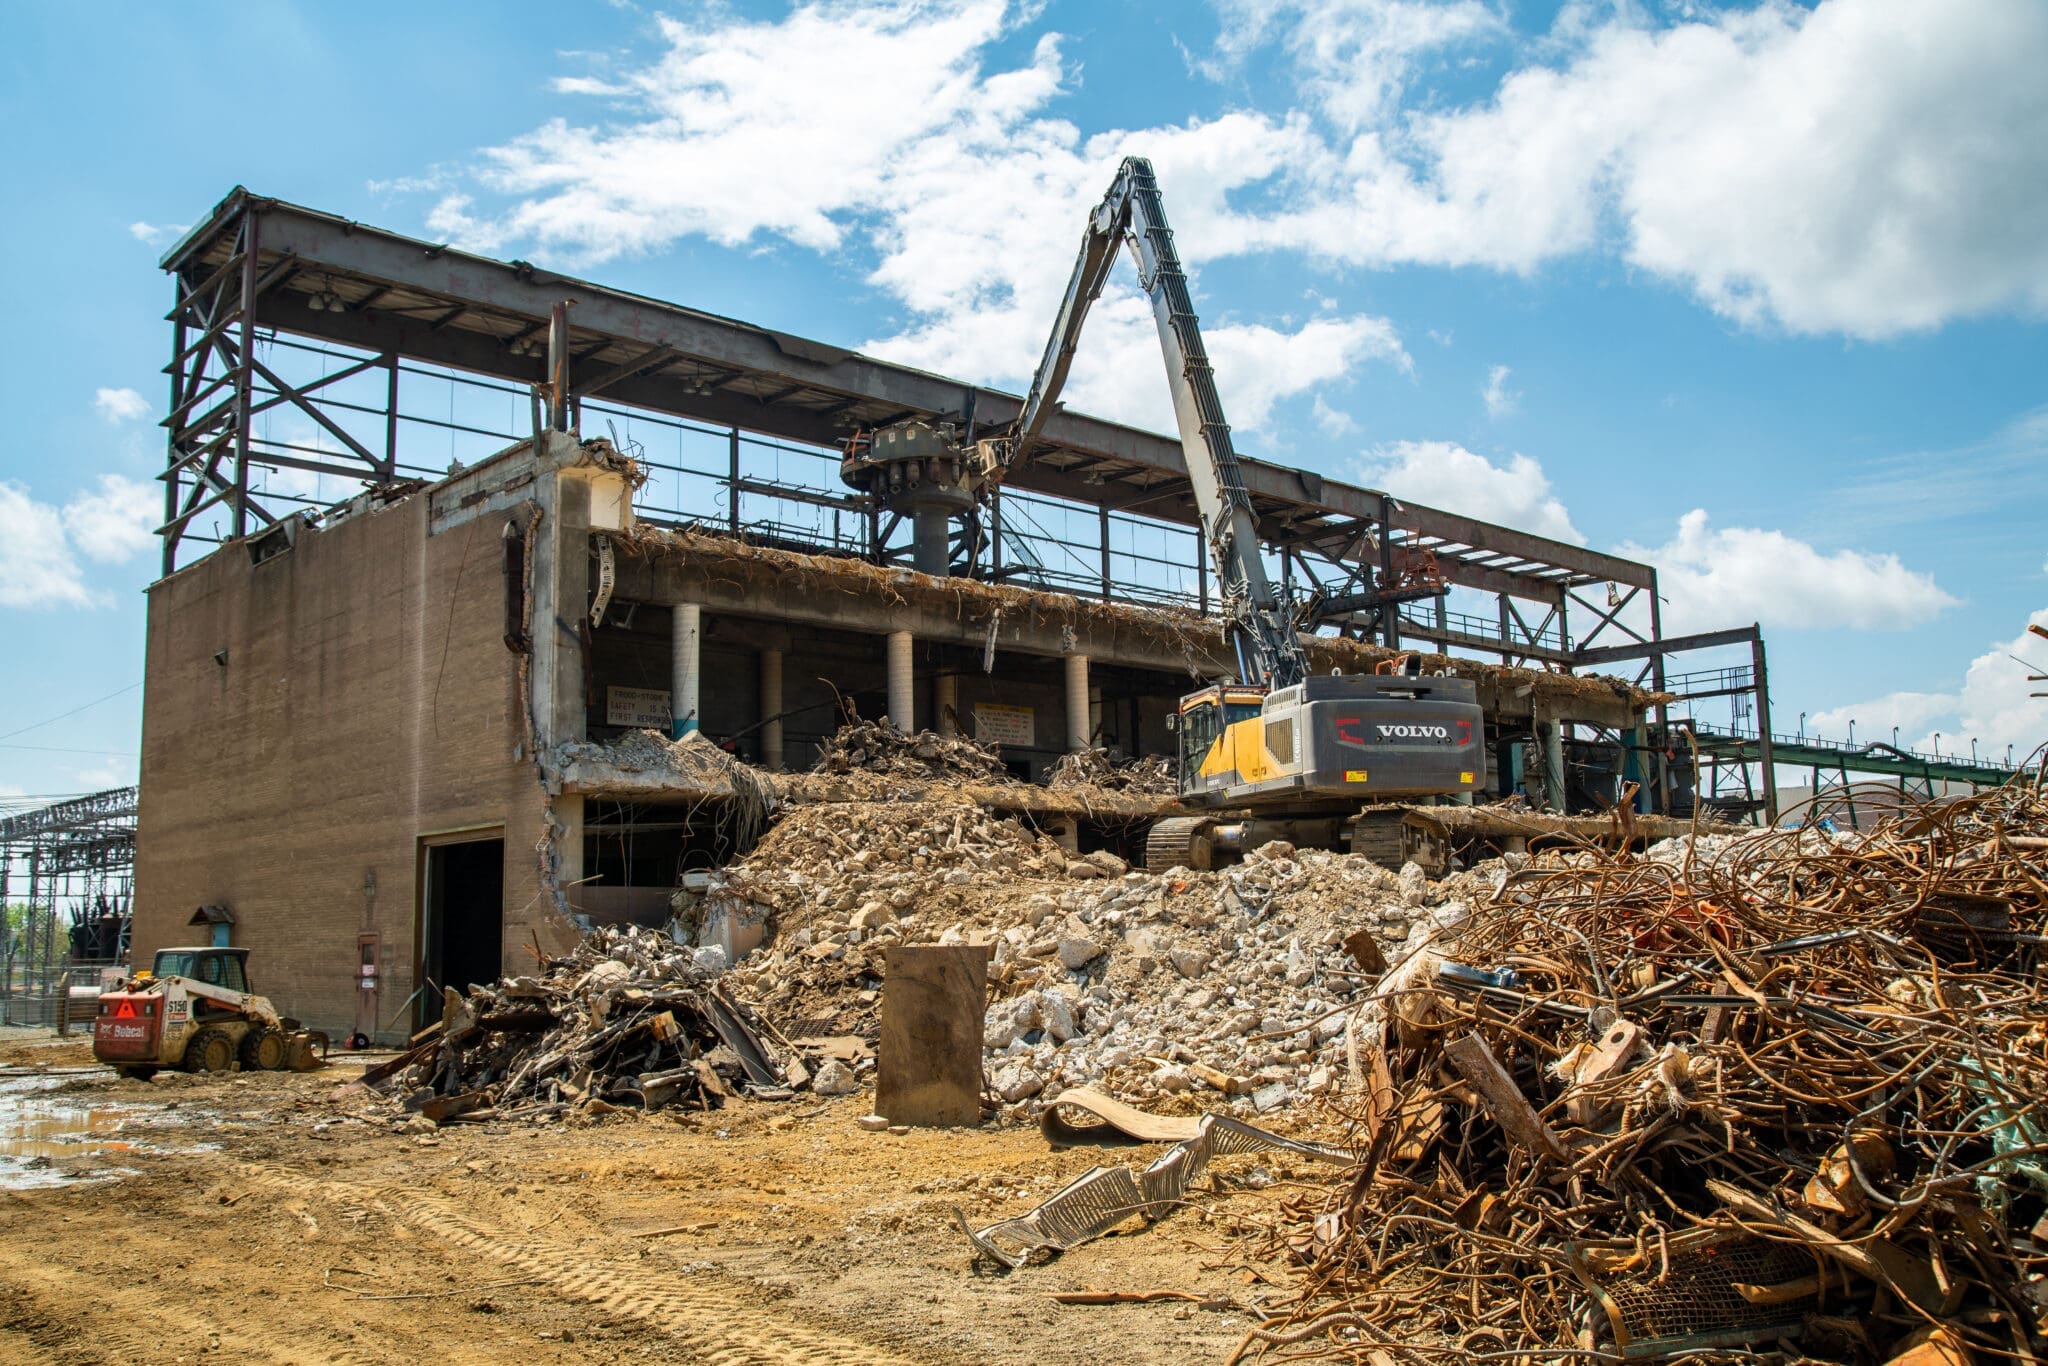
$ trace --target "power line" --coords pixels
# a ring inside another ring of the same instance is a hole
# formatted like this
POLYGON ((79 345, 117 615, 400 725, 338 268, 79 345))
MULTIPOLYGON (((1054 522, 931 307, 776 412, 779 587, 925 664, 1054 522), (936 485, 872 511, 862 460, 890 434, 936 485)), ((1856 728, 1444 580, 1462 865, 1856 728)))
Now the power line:
POLYGON ((133 757, 139 752, 133 751, 104 751, 100 750, 16 744, 0 743, 0 749, 19 750, 52 753, 61 753, 95 755, 107 757, 133 757))
POLYGON ((69 711, 0 735, 0 742, 64 719, 133 691, 142 686, 141 680, 122 689, 74 708, 69 711))

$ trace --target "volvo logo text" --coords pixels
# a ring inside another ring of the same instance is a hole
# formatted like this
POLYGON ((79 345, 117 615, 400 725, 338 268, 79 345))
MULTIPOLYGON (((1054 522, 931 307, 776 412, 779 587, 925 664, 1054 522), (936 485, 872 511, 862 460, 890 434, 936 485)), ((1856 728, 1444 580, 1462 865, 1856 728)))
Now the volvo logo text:
POLYGON ((1420 738, 1449 739, 1448 727, 1433 725, 1390 725, 1380 724, 1376 728, 1383 739, 1394 738, 1420 738))

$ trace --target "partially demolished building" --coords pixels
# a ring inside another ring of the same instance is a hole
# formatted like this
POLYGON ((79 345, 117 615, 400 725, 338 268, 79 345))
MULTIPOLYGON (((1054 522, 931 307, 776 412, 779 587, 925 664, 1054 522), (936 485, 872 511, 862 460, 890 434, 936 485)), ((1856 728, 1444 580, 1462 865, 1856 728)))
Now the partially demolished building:
MULTIPOLYGON (((1017 398, 784 334, 370 228, 237 190, 165 258, 176 284, 163 575, 151 588, 134 927, 136 956, 189 938, 200 907, 252 949, 258 985, 319 1028, 390 1039, 438 1011, 438 985, 490 980, 566 943, 577 920, 663 922, 678 884, 733 854, 734 815, 830 780, 797 776, 848 714, 995 741, 1015 777, 1033 780, 1070 750, 1171 753, 1167 720, 1182 693, 1230 668, 1177 441, 1072 413, 1052 420, 1050 447, 985 500, 960 499, 942 476, 889 489, 839 479, 848 441, 905 422, 969 432, 1014 416, 1017 398)), ((1272 464, 1243 461, 1263 540, 1300 601, 1316 668, 1364 671, 1408 648, 1477 681, 1487 729, 1484 792, 1564 812, 1613 806, 1633 787, 1644 813, 1684 809, 1682 768, 1665 762, 1666 657, 1684 649, 1748 644, 1753 667, 1717 673, 1719 688, 1753 697, 1767 762, 1770 731, 1761 641, 1754 627, 1674 640, 1658 631, 1655 569, 1272 464), (1624 662, 1626 680, 1575 672, 1624 662)), ((1080 849, 1119 846, 1156 803, 1016 784, 990 796, 1080 849)))

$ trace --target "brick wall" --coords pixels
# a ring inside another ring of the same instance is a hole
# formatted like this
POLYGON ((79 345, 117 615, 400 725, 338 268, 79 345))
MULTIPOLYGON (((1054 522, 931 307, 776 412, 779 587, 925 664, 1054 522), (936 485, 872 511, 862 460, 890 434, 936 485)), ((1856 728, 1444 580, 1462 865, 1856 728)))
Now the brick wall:
POLYGON ((187 922, 199 905, 223 902, 235 912, 234 943, 249 946, 255 988, 310 1025, 344 1035, 357 1026, 356 945, 360 930, 383 936, 377 1034, 390 1040, 411 1031, 411 1015, 400 1008, 413 991, 420 837, 476 827, 502 827, 505 840, 505 962, 516 970, 535 931, 556 944, 563 933, 540 894, 537 854, 544 805, 520 708, 517 658, 503 645, 502 529, 508 514, 492 514, 429 538, 425 495, 300 536, 295 549, 258 565, 236 544, 154 585, 149 593, 134 956, 142 964, 158 947, 203 939, 187 922))

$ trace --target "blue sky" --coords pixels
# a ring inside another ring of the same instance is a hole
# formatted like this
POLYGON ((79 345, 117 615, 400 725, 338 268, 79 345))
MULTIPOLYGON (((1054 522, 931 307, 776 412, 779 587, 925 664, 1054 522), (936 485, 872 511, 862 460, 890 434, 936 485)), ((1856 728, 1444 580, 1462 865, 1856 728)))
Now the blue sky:
MULTIPOLYGON (((169 288, 157 255, 234 185, 989 382, 1020 387, 1037 355, 1087 207, 1127 152, 1156 162, 1241 448, 1480 516, 1653 559, 1665 576, 1668 630, 1763 622, 1770 643, 1778 724, 1870 735, 2030 748, 2048 729, 2014 662, 2026 622, 2048 612, 2048 131, 2048 8, 2033 0, 1826 0, 1818 5, 1534 4, 1492 0, 1194 0, 1169 4, 970 1, 795 6, 778 2, 706 6, 130 5, 118 13, 41 3, 11 9, 0 114, 16 133, 4 256, 14 308, 0 380, 15 435, 0 451, 0 798, 105 787, 135 772, 145 588, 154 571, 169 288)), ((1070 403, 1171 430, 1148 325, 1126 270, 1091 323, 1070 403)))

